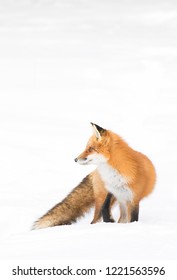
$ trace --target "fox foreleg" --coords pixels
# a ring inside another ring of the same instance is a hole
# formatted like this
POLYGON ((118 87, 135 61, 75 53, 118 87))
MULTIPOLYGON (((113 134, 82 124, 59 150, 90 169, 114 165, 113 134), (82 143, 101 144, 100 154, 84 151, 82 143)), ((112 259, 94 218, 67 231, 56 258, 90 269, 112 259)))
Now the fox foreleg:
POLYGON ((103 218, 103 222, 115 222, 111 215, 111 200, 113 196, 111 193, 108 193, 106 198, 104 202, 102 207, 101 212, 103 218))

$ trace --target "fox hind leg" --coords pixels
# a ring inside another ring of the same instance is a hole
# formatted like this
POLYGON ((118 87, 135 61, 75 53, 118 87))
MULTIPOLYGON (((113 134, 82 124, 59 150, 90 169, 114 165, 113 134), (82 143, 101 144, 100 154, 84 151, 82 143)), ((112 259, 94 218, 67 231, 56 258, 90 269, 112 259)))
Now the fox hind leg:
POLYGON ((130 222, 133 222, 138 221, 139 217, 139 204, 137 205, 132 207, 131 211, 131 215, 130 222))
POLYGON ((104 202, 104 199, 103 201, 100 197, 100 199, 96 199, 95 202, 95 208, 94 217, 91 223, 92 224, 96 223, 97 222, 101 219, 101 209, 104 202))

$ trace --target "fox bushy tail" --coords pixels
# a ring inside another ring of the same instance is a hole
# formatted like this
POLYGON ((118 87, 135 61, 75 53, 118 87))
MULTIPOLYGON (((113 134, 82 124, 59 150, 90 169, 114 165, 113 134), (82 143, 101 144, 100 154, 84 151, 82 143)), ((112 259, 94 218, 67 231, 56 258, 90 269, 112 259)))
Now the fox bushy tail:
POLYGON ((73 223, 77 221, 76 220, 82 216, 93 206, 95 201, 94 196, 92 180, 92 174, 88 174, 78 186, 74 188, 68 196, 62 201, 56 205, 44 215, 35 222, 32 228, 33 229, 40 229, 48 227, 56 226, 61 225, 68 225, 73 223))

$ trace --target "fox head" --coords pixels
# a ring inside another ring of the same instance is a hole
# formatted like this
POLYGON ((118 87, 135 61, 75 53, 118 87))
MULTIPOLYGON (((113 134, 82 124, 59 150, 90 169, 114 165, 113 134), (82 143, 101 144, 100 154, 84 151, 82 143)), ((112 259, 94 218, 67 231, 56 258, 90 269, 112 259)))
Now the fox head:
POLYGON ((86 148, 76 159, 75 157, 75 162, 80 163, 78 164, 84 165, 93 164, 98 165, 109 160, 110 154, 109 142, 110 142, 109 132, 105 129, 95 124, 91 123, 93 134, 90 138, 86 146, 86 148))

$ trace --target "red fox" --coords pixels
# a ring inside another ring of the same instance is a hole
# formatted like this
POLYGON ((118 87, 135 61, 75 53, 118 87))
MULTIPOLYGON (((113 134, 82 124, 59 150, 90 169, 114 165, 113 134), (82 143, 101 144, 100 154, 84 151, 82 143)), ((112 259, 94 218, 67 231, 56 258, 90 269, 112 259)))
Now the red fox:
POLYGON ((53 226, 70 224, 74 222, 88 211, 91 207, 95 207, 94 217, 92 223, 96 223, 103 215, 103 221, 108 222, 113 222, 111 214, 111 206, 116 201, 118 202, 120 210, 120 216, 118 222, 123 223, 138 221, 139 209, 139 202, 146 196, 151 193, 154 187, 156 179, 156 174, 155 169, 151 161, 143 154, 134 150, 118 135, 95 124, 91 123, 93 131, 93 134, 88 142, 85 150, 74 161, 82 165, 94 164, 98 167, 95 170, 85 177, 81 183, 61 202, 56 205, 37 221, 33 224, 33 229, 38 229, 53 226))

